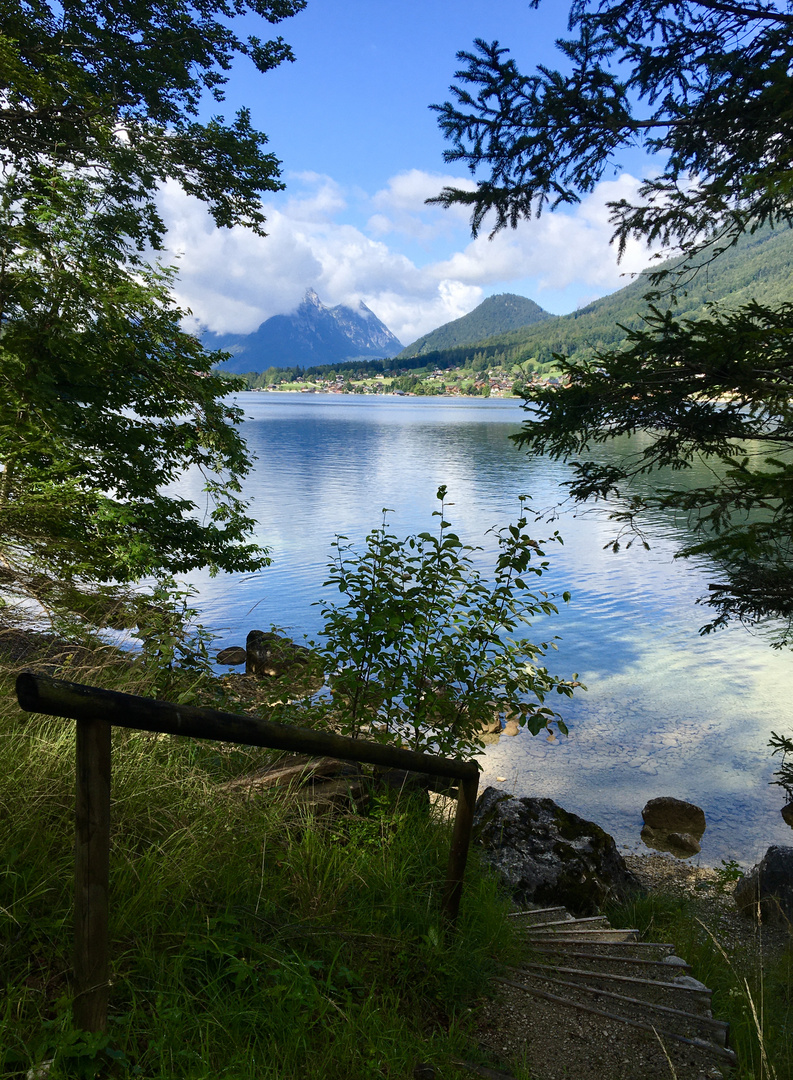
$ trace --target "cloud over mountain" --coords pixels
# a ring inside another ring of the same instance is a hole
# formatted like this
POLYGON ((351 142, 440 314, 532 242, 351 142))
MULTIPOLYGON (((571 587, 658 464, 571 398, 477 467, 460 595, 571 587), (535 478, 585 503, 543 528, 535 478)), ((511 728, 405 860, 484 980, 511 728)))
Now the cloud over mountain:
POLYGON ((608 201, 634 196, 640 181, 627 174, 603 183, 577 207, 541 217, 495 237, 471 240, 463 213, 424 205, 447 182, 469 187, 472 181, 413 169, 396 176, 375 194, 343 189, 329 177, 307 172, 289 178, 289 193, 265 204, 268 237, 257 237, 242 229, 217 230, 199 202, 186 196, 175 184, 164 187, 160 203, 168 228, 168 247, 179 259, 180 276, 176 291, 179 302, 193 311, 191 328, 222 334, 250 334, 270 316, 295 312, 307 288, 314 288, 329 305, 365 303, 403 341, 409 343, 434 328, 468 313, 490 292, 518 291, 552 310, 559 310, 562 289, 576 293, 562 311, 625 284, 625 275, 646 267, 653 253, 638 245, 630 246, 620 266, 610 242, 608 201))

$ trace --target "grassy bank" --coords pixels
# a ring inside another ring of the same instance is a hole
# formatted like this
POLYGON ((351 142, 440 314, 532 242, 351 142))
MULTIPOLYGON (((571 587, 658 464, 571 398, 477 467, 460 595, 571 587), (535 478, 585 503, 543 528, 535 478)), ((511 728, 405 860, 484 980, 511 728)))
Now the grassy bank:
MULTIPOLYGON (((368 813, 349 813, 332 820, 312 818, 284 793, 253 799, 223 790, 224 781, 247 774, 266 760, 265 752, 119 731, 114 732, 113 819, 111 870, 112 987, 108 1038, 86 1038, 70 1028, 74 736, 72 723, 25 716, 15 706, 10 675, 8 667, 0 691, 0 823, 4 869, 0 894, 4 999, 0 1016, 0 1076, 24 1076, 32 1066, 54 1058, 49 1080, 64 1076, 289 1078, 313 1076, 335 1078, 411 1077, 418 1062, 434 1063, 439 1077, 463 1075, 452 1062, 472 1051, 468 1008, 498 958, 510 950, 503 902, 472 860, 456 938, 445 942, 438 915, 450 829, 404 796, 374 795, 368 813)), ((95 666, 93 680, 125 686, 139 676, 123 667, 95 666)))

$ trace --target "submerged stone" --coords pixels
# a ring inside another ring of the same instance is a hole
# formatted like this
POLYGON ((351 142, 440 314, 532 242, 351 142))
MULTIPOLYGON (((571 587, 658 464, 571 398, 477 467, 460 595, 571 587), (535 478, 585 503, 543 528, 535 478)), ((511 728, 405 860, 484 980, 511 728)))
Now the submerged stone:
POLYGON ((246 649, 240 646, 234 646, 225 648, 218 652, 216 659, 219 664, 233 666, 241 665, 246 663, 247 655, 246 649))
POLYGON ((642 811, 642 818, 647 827, 656 831, 670 833, 686 833, 699 838, 705 832, 706 822, 704 811, 699 807, 689 802, 672 797, 659 797, 648 801, 642 811))
POLYGON ((679 858, 688 858, 701 851, 701 846, 697 837, 689 833, 668 832, 654 830, 645 826, 641 832, 641 838, 645 845, 654 850, 670 853, 679 858))
POLYGON ((279 678, 293 666, 307 664, 310 657, 309 649, 297 644, 289 638, 270 632, 253 630, 248 633, 246 641, 246 674, 262 677, 279 678))

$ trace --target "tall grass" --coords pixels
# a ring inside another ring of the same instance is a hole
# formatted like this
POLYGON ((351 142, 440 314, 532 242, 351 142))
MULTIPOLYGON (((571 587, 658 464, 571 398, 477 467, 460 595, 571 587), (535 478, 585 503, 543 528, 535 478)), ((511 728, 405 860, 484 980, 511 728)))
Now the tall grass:
POLYGON ((739 1064, 737 1076, 742 1080, 793 1080, 793 939, 783 951, 764 951, 758 930, 754 941, 736 945, 729 940, 727 931, 713 924, 712 906, 706 912, 698 899, 653 893, 626 904, 613 906, 606 911, 614 926, 636 926, 648 940, 674 942, 676 951, 693 967, 693 975, 713 990, 713 1015, 730 1023, 730 1045, 737 1053, 739 1064))
MULTIPOLYGON (((467 1004, 480 990, 498 955, 511 947, 503 901, 472 858, 457 934, 448 940, 438 918, 450 829, 406 797, 375 796, 369 813, 322 819, 308 815, 293 799, 272 792, 254 799, 224 791, 220 782, 260 766, 263 752, 115 730, 113 740, 111 891, 112 979, 108 1036, 91 1038, 73 1030, 70 1019, 74 782, 74 739, 72 723, 20 714, 7 677, 0 686, 0 845, 2 852, 0 967, 4 996, 0 1011, 0 1077, 22 1076, 42 1062, 52 1061, 46 1077, 101 1076, 156 1078, 339 1078, 410 1077, 417 1062, 434 1062, 444 1077, 459 1075, 451 1060, 465 1056, 467 1004)), ((124 682, 117 675, 84 681, 124 682)))

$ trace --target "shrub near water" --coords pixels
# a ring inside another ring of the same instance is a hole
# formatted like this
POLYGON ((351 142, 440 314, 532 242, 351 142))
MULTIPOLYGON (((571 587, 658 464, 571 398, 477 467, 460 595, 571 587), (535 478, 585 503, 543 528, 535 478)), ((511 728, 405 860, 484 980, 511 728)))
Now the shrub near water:
MULTIPOLYGON (((103 1075, 153 1077, 410 1077, 417 1061, 449 1062, 465 1043, 458 1021, 507 937, 502 905, 474 864, 468 875, 457 937, 444 942, 438 911, 449 844, 449 830, 404 798, 394 805, 378 801, 369 816, 351 815, 330 823, 301 818, 291 802, 272 794, 252 802, 220 792, 218 781, 261 763, 261 754, 204 743, 115 731, 111 871, 112 986, 108 1037, 87 1037, 70 1029, 70 980, 72 925, 74 737, 71 723, 25 717, 14 707, 8 682, 3 694, 0 814, 5 866, 0 903, 5 1001, 0 1014, 1 1076, 23 1076, 31 1065, 55 1057, 48 1077, 103 1075)), ((448 1063, 441 1075, 457 1075, 448 1063)))
MULTIPOLYGON (((539 663, 555 645, 552 638, 535 644, 524 635, 533 619, 558 613, 552 597, 543 590, 530 591, 528 582, 540 579, 549 566, 541 544, 528 535, 527 497, 521 496, 519 519, 503 528, 493 529, 498 549, 491 581, 484 578, 474 566, 472 554, 480 549, 464 544, 448 522, 447 488, 443 485, 437 490, 436 530, 401 539, 387 529, 387 509, 380 527, 369 532, 363 552, 355 550, 345 537, 337 537, 328 584, 338 587, 342 600, 323 604, 324 628, 320 654, 333 677, 333 719, 345 733, 354 736, 371 724, 372 738, 446 755, 470 756, 481 749, 482 720, 489 724, 500 712, 514 717, 534 734, 554 723, 566 734, 563 718, 546 703, 553 692, 571 698, 578 679, 559 679, 539 663)), ((550 542, 562 542, 557 531, 550 542)))

